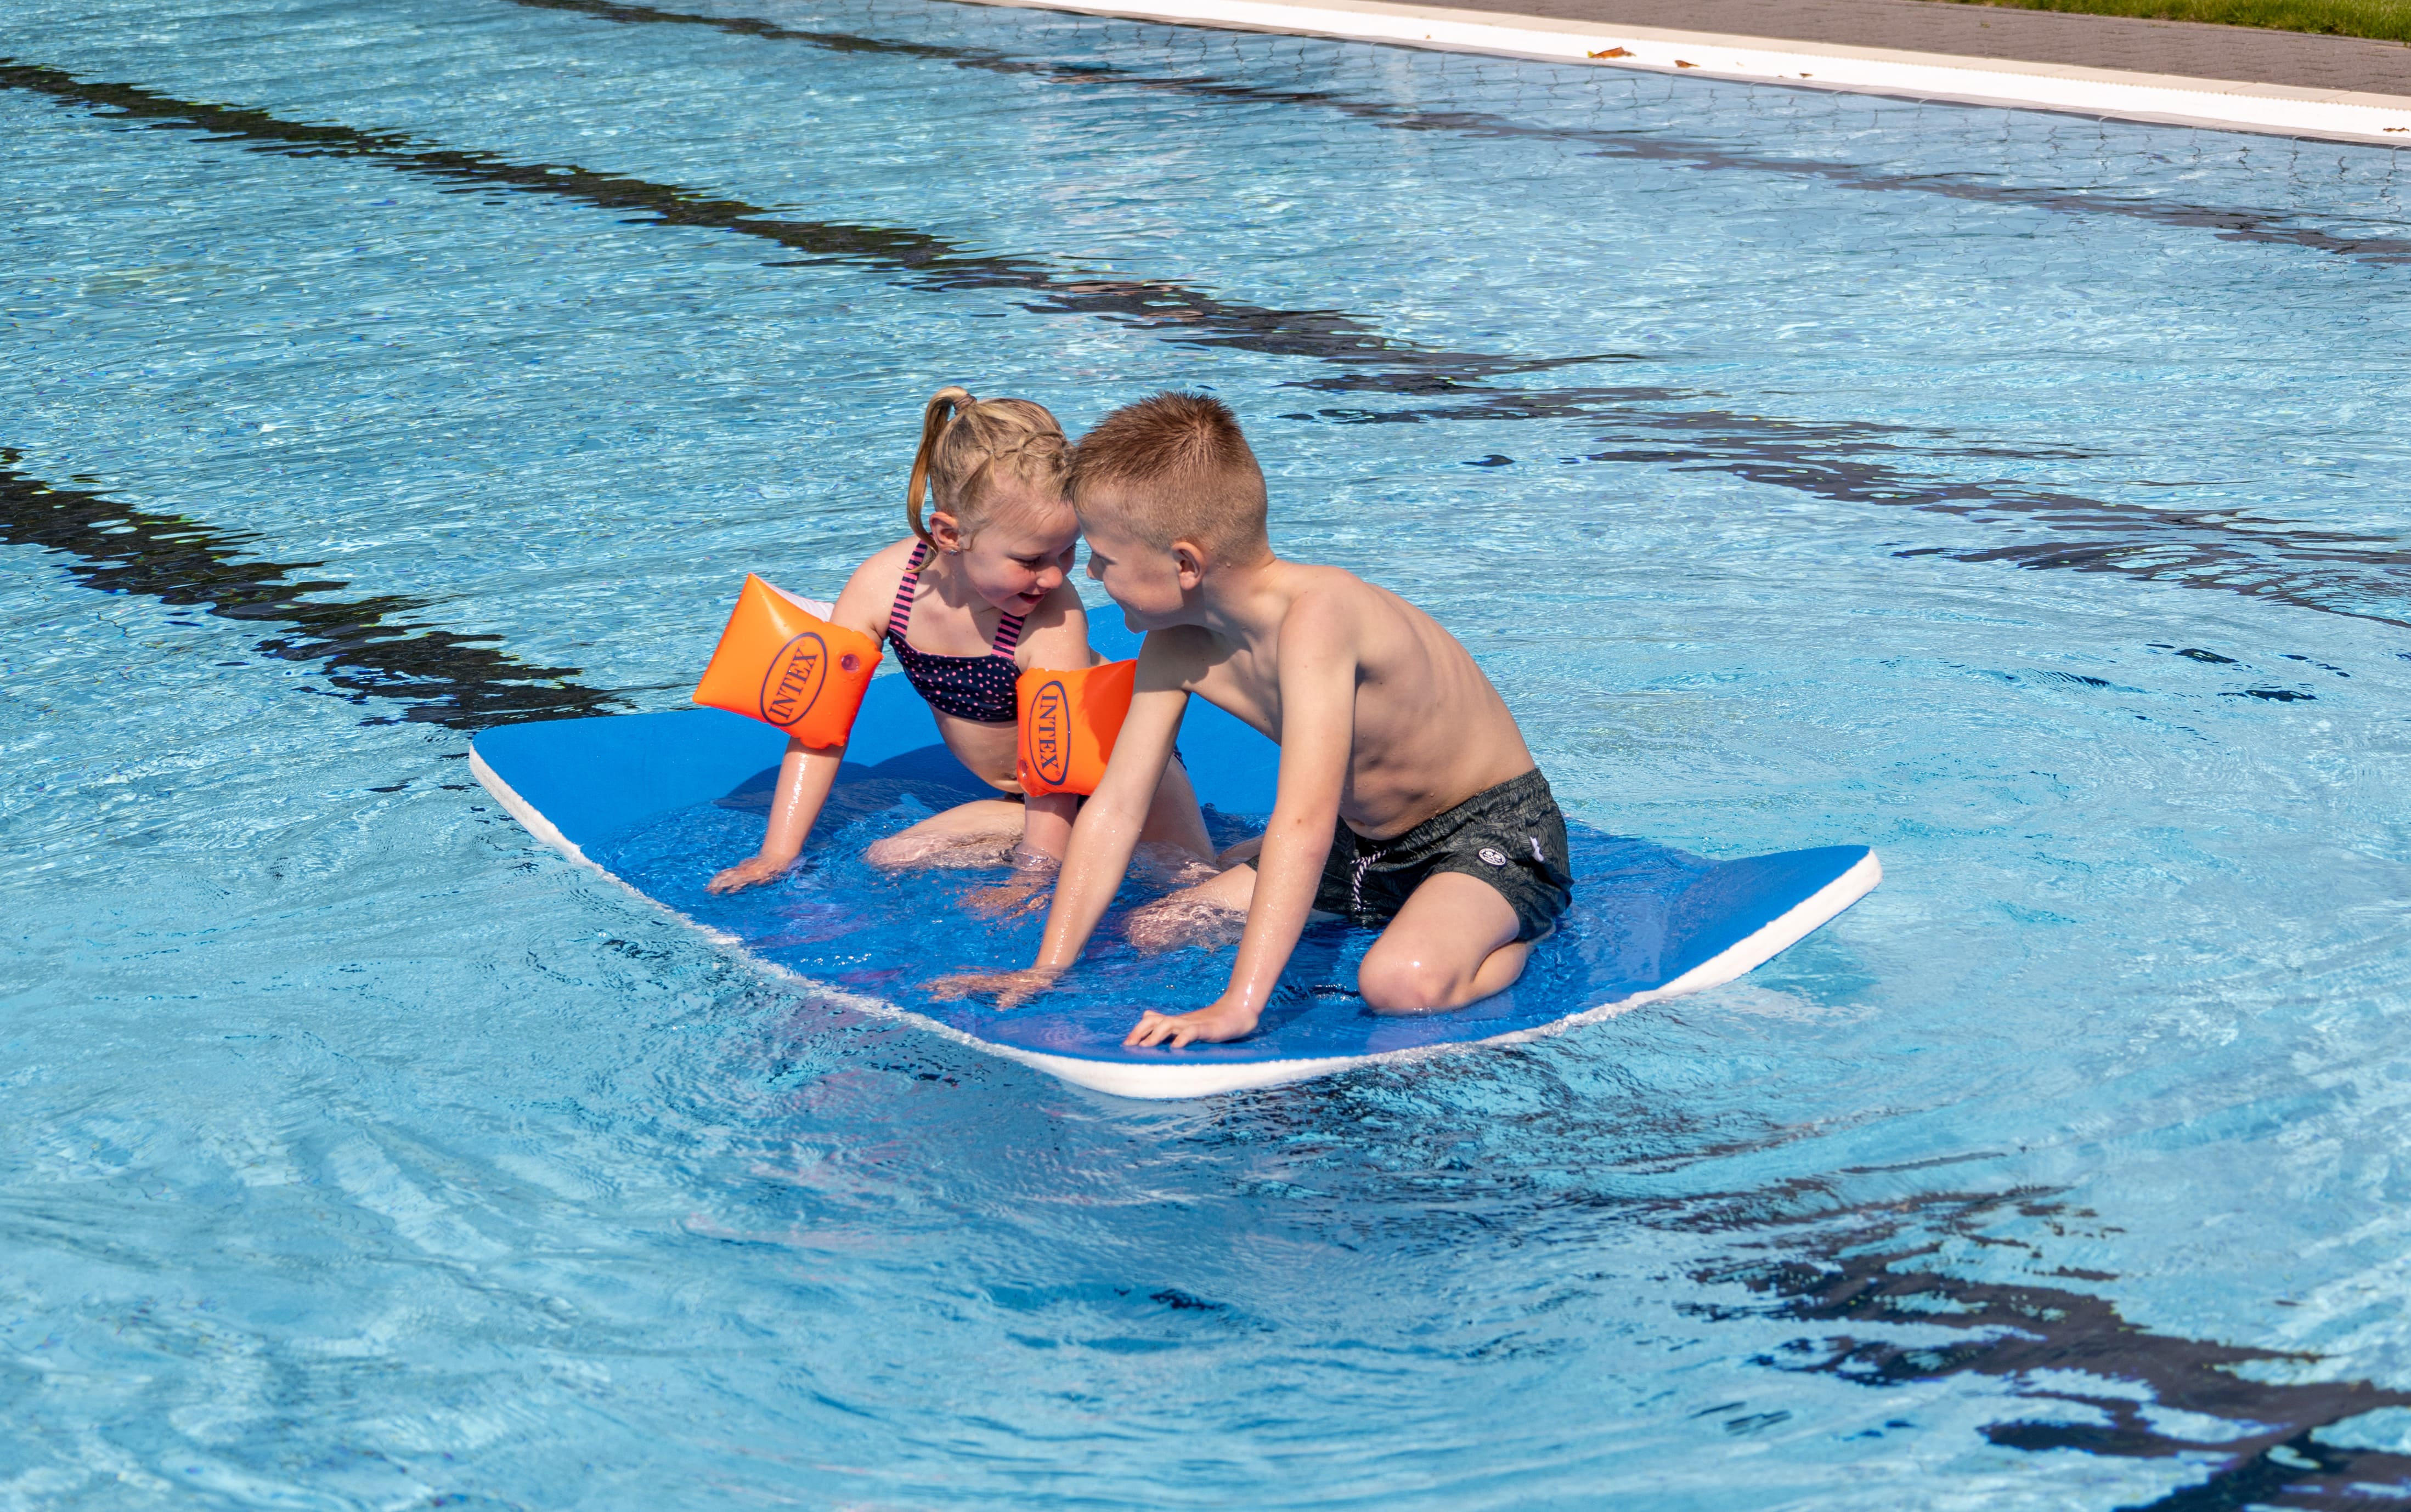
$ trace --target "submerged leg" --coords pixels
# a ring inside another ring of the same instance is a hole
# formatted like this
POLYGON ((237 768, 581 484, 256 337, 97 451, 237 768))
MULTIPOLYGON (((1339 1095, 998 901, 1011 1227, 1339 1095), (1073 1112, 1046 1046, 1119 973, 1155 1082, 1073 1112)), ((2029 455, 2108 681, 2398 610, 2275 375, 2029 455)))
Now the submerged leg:
MULTIPOLYGON (((1244 928, 1257 875, 1251 860, 1261 850, 1261 839, 1251 839, 1233 848, 1220 859, 1226 868, 1203 882, 1175 892, 1132 911, 1126 924, 1125 937, 1141 950, 1154 952, 1188 946, 1213 948, 1236 941, 1244 928)), ((1340 916, 1315 909, 1309 913, 1310 923, 1329 922, 1340 916)))
POLYGON ((1132 911, 1126 923, 1125 938, 1143 951, 1162 951, 1189 945, 1218 946, 1236 939, 1243 927, 1257 875, 1252 865, 1235 865, 1198 884, 1181 889, 1132 911))
POLYGON ((1515 940, 1520 926, 1514 910, 1497 889, 1464 872, 1439 872, 1425 879, 1368 952, 1359 971, 1359 985, 1366 1004, 1376 1011, 1399 1014, 1431 1013, 1457 1008, 1509 987, 1521 976, 1532 945, 1515 940))
POLYGON ((1019 840, 1024 827, 1023 805, 1007 799, 973 800, 928 818, 896 835, 872 842, 864 856, 873 865, 889 870, 921 866, 955 867, 997 865, 1019 840))
POLYGON ((1199 862, 1211 862, 1215 854, 1191 778, 1177 760, 1168 763, 1156 791, 1141 836, 1141 844, 1175 848, 1199 862))

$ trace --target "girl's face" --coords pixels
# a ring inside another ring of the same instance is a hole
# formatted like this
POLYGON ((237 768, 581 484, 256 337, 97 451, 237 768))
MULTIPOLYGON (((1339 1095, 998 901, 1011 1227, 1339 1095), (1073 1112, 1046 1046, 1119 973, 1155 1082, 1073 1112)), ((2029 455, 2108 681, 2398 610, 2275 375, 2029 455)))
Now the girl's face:
MULTIPOLYGON (((1066 580, 1078 536, 1078 520, 1067 502, 1026 487, 1003 487, 990 502, 987 521, 954 560, 975 594, 991 606, 1010 615, 1026 616, 1066 580)), ((944 547, 964 545, 953 516, 941 511, 930 518, 931 532, 944 547)))

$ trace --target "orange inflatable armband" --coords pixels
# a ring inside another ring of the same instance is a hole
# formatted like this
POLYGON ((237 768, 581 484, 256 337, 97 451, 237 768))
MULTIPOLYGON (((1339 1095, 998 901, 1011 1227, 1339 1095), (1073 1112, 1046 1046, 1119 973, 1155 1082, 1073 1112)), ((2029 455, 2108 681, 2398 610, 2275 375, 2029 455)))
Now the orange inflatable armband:
POLYGON ((844 745, 882 652, 879 642, 858 632, 836 626, 801 606, 800 602, 749 573, 735 609, 693 698, 694 703, 740 714, 781 729, 811 748, 826 749, 844 745))
POLYGON ((1019 755, 1017 775, 1026 792, 1036 795, 1062 792, 1091 793, 1103 775, 1133 696, 1136 661, 1122 661, 1077 671, 1027 671, 1017 678, 1019 755))

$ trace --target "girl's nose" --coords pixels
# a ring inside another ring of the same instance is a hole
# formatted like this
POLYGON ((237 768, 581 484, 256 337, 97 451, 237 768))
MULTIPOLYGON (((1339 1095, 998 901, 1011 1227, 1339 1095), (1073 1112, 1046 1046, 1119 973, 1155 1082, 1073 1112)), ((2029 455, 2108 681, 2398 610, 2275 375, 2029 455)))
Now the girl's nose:
POLYGON ((1041 568, 1036 574, 1036 586, 1041 592, 1051 592, 1065 581, 1065 575, 1061 568, 1051 563, 1041 568))

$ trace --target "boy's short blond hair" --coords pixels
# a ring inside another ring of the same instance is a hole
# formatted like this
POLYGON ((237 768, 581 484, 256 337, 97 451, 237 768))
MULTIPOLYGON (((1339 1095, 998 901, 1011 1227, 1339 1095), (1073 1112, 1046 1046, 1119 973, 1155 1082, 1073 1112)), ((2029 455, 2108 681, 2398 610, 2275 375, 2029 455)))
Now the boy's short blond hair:
POLYGON ((1113 412, 1084 436, 1072 452, 1069 489, 1075 509, 1084 509, 1100 486, 1113 487, 1124 496, 1115 516, 1140 539, 1159 550, 1187 539, 1218 562, 1251 565, 1268 555, 1267 496, 1263 473, 1230 407, 1208 396, 1163 391, 1113 412))

